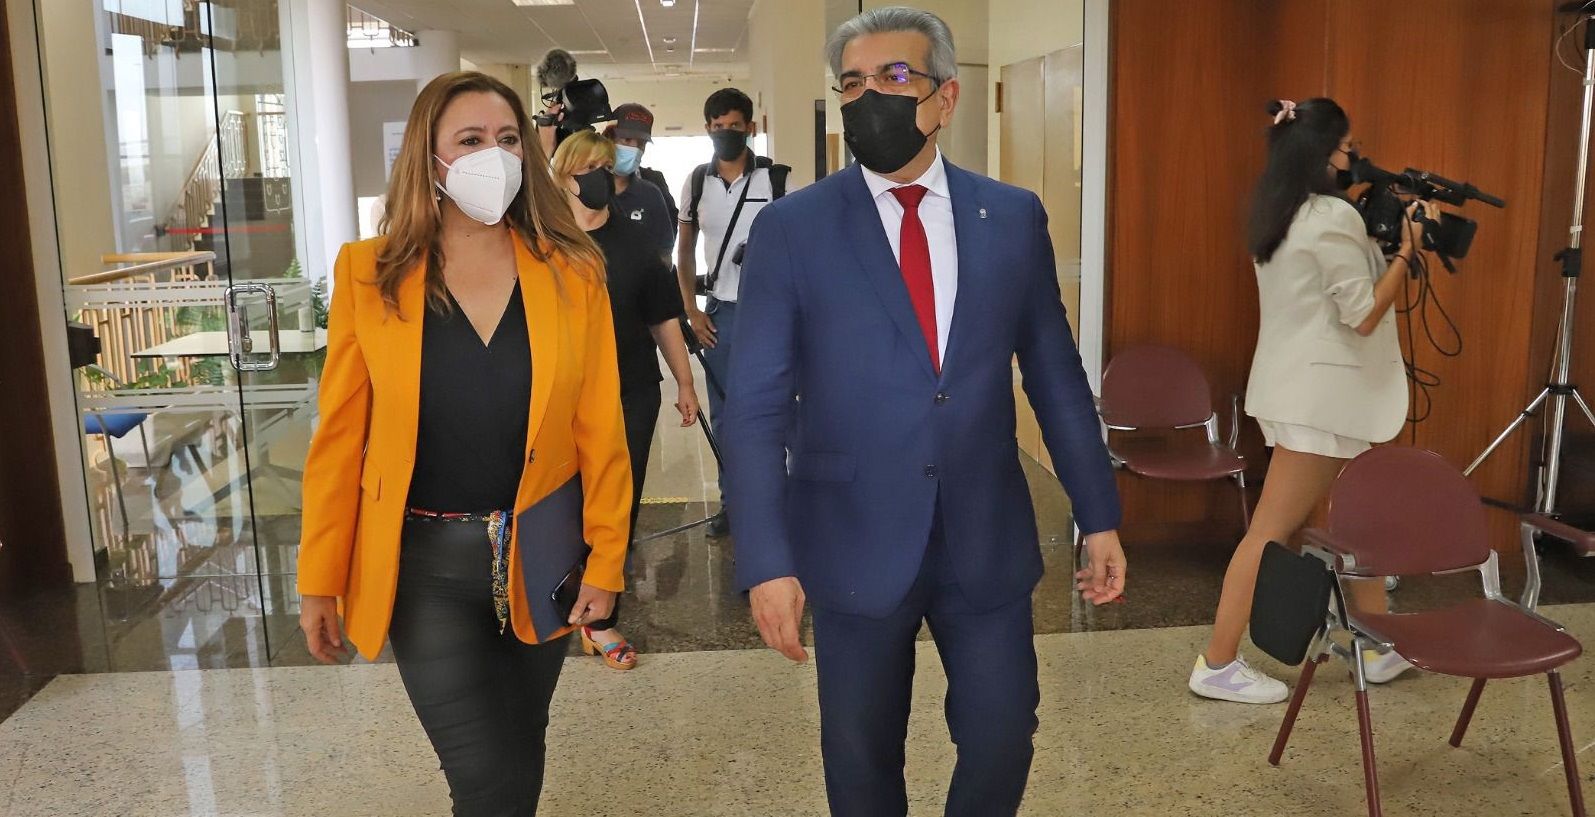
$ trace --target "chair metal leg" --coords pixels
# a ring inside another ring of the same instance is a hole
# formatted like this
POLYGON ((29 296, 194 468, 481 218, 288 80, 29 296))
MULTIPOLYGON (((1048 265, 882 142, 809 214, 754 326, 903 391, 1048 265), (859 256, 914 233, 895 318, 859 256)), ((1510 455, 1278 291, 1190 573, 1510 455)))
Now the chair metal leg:
POLYGON ((1235 474, 1234 479, 1237 484, 1239 494, 1243 526, 1248 529, 1250 528, 1250 510, 1248 501, 1246 480, 1244 472, 1235 474))
POLYGON ((1454 747, 1460 747, 1475 712, 1476 707, 1486 683, 1486 679, 1480 678, 1474 680, 1449 742, 1454 747))
POLYGON ((1382 817, 1376 762, 1367 690, 1363 689, 1356 692, 1356 701, 1358 712, 1364 774, 1369 817, 1382 817))
POLYGON ((1353 640, 1352 676, 1355 686, 1367 804, 1369 817, 1382 817, 1371 717, 1367 690, 1366 669, 1364 657, 1364 645, 1361 638, 1353 640))
POLYGON ((1548 672, 1548 681, 1558 730, 1558 734, 1572 809, 1573 817, 1587 817, 1583 796, 1581 782, 1577 766, 1576 749, 1572 737, 1567 712, 1562 682, 1558 671, 1548 672))
POLYGON ((1328 655, 1321 655, 1304 663, 1300 676, 1269 757, 1269 763, 1278 767, 1302 705, 1314 677, 1317 667, 1327 659, 1328 655))

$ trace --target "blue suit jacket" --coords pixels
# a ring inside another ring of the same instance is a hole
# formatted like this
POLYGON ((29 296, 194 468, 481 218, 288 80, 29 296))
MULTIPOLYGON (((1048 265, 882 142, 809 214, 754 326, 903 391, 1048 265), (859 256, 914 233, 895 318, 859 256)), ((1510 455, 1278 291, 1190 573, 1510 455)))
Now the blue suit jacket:
POLYGON ((959 282, 955 313, 938 377, 875 205, 857 165, 770 204, 757 216, 748 242, 723 428, 727 475, 734 481, 737 504, 732 518, 738 584, 743 590, 775 577, 797 576, 813 603, 833 611, 881 618, 900 606, 920 570, 940 496, 943 531, 957 581, 972 604, 995 608, 1033 590, 1043 571, 1035 518, 1017 447, 1012 361, 1017 354, 1024 385, 1081 527, 1087 533, 1115 529, 1121 518, 1117 490, 1090 391, 1060 298, 1044 209, 1035 194, 946 165, 955 223, 959 282))

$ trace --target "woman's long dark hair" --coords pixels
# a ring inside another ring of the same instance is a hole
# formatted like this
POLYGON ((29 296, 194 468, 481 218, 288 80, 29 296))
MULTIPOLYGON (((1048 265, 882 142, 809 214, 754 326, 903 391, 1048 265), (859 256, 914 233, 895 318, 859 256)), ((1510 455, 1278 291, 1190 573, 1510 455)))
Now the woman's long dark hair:
MULTIPOLYGON (((1294 118, 1288 118, 1270 128, 1268 162, 1254 193, 1248 227, 1248 246, 1251 254, 1260 263, 1268 262, 1283 242, 1301 206, 1314 194, 1343 196, 1326 168, 1330 158, 1350 132, 1349 117, 1337 103, 1327 98, 1314 98, 1296 105, 1294 118)), ((1284 107, 1278 100, 1268 105, 1269 115, 1277 115, 1284 107)))

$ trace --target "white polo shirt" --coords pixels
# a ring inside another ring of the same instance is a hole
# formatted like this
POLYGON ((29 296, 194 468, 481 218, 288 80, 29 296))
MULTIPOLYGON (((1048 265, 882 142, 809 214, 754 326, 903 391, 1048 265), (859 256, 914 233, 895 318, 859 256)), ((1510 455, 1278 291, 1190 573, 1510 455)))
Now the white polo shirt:
MULTIPOLYGON (((732 302, 738 301, 741 268, 732 261, 739 245, 746 241, 753 221, 759 211, 772 200, 773 189, 768 168, 752 167, 752 155, 750 151, 747 167, 737 180, 728 184, 714 173, 715 163, 710 162, 710 170, 704 179, 702 194, 697 207, 697 224, 702 242, 704 262, 699 272, 704 275, 712 273, 728 228, 731 232, 715 287, 710 294, 718 300, 732 302), (731 217, 746 187, 747 199, 734 225, 730 225, 731 217)), ((682 205, 680 219, 682 223, 694 223, 688 211, 692 198, 692 180, 690 174, 678 199, 682 205)))

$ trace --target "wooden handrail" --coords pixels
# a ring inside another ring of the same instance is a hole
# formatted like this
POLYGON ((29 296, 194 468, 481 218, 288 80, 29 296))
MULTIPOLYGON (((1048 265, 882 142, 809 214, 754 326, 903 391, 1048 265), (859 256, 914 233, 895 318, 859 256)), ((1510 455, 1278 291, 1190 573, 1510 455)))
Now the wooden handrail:
POLYGON ((101 256, 102 263, 109 264, 130 263, 134 265, 68 279, 68 285, 91 285, 109 283, 134 276, 174 269, 212 263, 217 256, 212 251, 192 251, 194 252, 105 254, 101 256))

